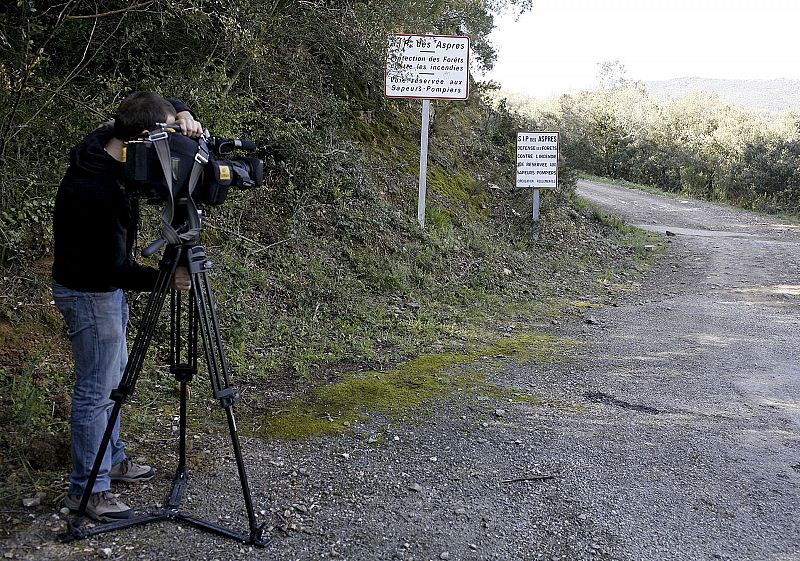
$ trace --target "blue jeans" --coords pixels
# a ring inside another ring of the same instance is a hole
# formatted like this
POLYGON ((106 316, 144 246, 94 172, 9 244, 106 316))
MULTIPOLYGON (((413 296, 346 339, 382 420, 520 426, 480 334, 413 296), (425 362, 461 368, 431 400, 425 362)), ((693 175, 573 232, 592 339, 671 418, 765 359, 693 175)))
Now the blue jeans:
MULTIPOLYGON (((69 495, 81 495, 86 487, 113 405, 110 396, 112 390, 118 387, 127 361, 126 328, 128 317, 128 306, 122 289, 111 292, 84 292, 72 290, 53 282, 53 295, 57 307, 65 319, 71 341, 76 379, 72 399, 71 426, 71 446, 73 470, 70 476, 69 495)), ((119 421, 118 417, 97 478, 92 489, 92 493, 110 490, 109 472, 112 466, 125 460, 124 443, 119 438, 119 421)))

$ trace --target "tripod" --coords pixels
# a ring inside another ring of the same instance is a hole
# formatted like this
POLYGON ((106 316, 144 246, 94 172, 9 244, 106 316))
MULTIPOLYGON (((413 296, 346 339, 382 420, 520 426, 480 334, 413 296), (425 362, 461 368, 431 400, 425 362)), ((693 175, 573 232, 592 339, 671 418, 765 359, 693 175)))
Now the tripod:
POLYGON ((228 366, 224 355, 213 297, 207 273, 211 266, 203 247, 192 242, 168 245, 160 262, 157 283, 147 302, 132 349, 119 386, 109 396, 114 404, 94 463, 76 515, 68 524, 67 540, 78 539, 137 525, 166 520, 180 521, 209 532, 260 547, 266 546, 270 540, 263 537, 264 525, 256 522, 233 410, 239 396, 229 384, 228 366), (152 512, 84 529, 81 524, 86 513, 86 508, 122 405, 133 392, 167 294, 171 295, 170 312, 170 369, 180 387, 180 401, 178 465, 170 494, 163 507, 152 512), (249 523, 249 533, 241 533, 181 511, 179 507, 190 477, 186 463, 186 420, 188 384, 197 372, 197 345, 198 333, 201 337, 214 397, 219 400, 225 411, 249 523), (170 286, 178 265, 188 267, 192 285, 189 294, 186 337, 182 331, 181 294, 170 286))

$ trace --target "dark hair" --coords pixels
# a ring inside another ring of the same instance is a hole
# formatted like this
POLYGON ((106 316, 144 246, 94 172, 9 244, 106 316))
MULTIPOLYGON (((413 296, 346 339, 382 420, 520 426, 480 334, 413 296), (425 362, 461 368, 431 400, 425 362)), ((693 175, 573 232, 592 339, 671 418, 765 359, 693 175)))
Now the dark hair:
POLYGON ((151 92, 136 92, 127 96, 120 104, 115 115, 114 128, 114 136, 122 140, 128 140, 138 135, 145 129, 152 130, 157 123, 165 122, 168 117, 176 117, 176 112, 172 104, 159 95, 151 92))

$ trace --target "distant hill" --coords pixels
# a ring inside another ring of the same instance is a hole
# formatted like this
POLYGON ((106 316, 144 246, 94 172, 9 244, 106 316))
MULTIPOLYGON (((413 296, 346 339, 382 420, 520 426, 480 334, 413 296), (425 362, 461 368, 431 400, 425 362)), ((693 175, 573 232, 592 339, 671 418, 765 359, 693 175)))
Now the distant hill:
POLYGON ((756 110, 775 112, 790 110, 800 111, 800 80, 785 79, 763 80, 746 80, 714 79, 690 77, 658 81, 644 81, 645 86, 650 94, 657 97, 681 97, 698 90, 712 94, 717 94, 723 100, 756 110))

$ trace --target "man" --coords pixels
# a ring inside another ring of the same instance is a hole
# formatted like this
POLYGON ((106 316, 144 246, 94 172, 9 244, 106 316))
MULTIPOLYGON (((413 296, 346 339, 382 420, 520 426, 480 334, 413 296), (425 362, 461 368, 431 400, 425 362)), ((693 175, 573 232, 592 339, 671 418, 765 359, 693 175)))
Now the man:
MULTIPOLYGON (((132 257, 139 216, 138 201, 130 197, 123 188, 122 165, 124 142, 162 123, 178 123, 187 136, 198 137, 203 129, 183 103, 146 92, 137 92, 122 100, 113 123, 100 126, 70 151, 70 164, 56 194, 54 217, 53 293, 55 301, 67 324, 72 347, 76 378, 72 401, 71 428, 73 469, 65 505, 72 510, 78 509, 112 409, 111 391, 118 386, 127 361, 126 329, 128 309, 123 290, 151 291, 158 275, 158 269, 137 264, 132 257)), ((85 513, 95 520, 108 521, 130 518, 133 511, 110 492, 111 481, 135 482, 150 480, 156 473, 150 466, 136 464, 126 457, 123 443, 119 438, 118 417, 85 513)), ((181 266, 174 275, 173 286, 180 290, 189 290, 191 285, 188 270, 181 266)))

